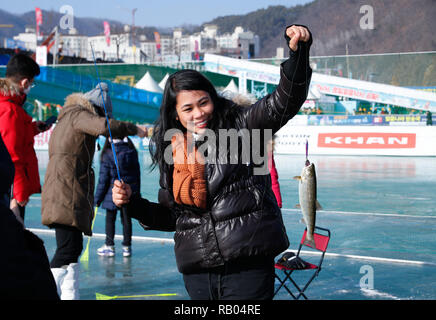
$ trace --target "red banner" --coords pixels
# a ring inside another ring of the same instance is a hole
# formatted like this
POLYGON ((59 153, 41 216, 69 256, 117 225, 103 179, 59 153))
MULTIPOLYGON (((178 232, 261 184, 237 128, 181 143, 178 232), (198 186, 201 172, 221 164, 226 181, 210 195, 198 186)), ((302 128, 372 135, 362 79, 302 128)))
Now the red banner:
POLYGON ((103 22, 104 26, 104 33, 106 37, 106 41, 108 46, 110 46, 110 26, 108 22, 106 21, 103 22))
POLYGON ((160 35, 158 32, 154 32, 154 36, 156 44, 156 48, 157 54, 160 54, 161 52, 160 35))
POLYGON ((195 50, 194 48, 195 52, 195 60, 199 60, 199 47, 198 40, 195 40, 195 50))
POLYGON ((37 35, 38 37, 40 33, 39 30, 39 26, 43 23, 42 12, 40 8, 36 7, 35 9, 36 25, 36 29, 37 35))

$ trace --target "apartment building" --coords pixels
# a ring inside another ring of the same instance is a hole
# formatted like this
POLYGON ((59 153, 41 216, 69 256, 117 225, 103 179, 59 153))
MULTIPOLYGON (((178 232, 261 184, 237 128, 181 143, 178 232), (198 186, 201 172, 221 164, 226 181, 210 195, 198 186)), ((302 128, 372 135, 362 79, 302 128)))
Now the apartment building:
MULTIPOLYGON (((202 54, 209 53, 224 55, 236 58, 248 59, 257 57, 260 49, 259 42, 259 37, 252 32, 237 26, 232 33, 219 34, 217 25, 206 24, 202 31, 192 34, 184 34, 182 28, 174 28, 172 35, 160 34, 160 52, 158 52, 155 40, 147 39, 145 35, 139 35, 134 43, 130 29, 126 27, 123 33, 111 34, 108 39, 105 35, 89 36, 79 35, 75 29, 70 30, 68 34, 59 34, 58 44, 64 55, 80 57, 93 60, 91 45, 94 50, 95 58, 107 61, 122 61, 128 63, 146 63, 158 61, 167 62, 181 62, 201 59, 202 54)), ((34 51, 36 47, 36 37, 34 29, 27 28, 25 33, 21 33, 13 39, 25 44, 26 49, 34 51)))

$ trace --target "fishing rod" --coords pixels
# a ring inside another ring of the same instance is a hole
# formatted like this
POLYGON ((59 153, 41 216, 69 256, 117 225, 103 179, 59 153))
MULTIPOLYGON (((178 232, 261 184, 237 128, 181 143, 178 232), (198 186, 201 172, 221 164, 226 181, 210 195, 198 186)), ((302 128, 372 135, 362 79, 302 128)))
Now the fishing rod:
POLYGON ((101 86, 101 82, 100 77, 98 72, 98 68, 96 62, 94 51, 92 44, 90 43, 93 59, 94 65, 96 70, 96 74, 98 82, 100 89, 100 93, 102 98, 105 115, 106 120, 107 122, 110 139, 110 143, 113 154, 115 165, 116 168, 119 181, 122 181, 118 164, 115 148, 113 141, 110 125, 108 114, 105 103, 105 100, 103 96, 103 90, 101 86))
MULTIPOLYGON (((98 68, 96 62, 94 50, 92 44, 90 44, 93 58, 93 60, 96 71, 97 80, 100 88, 101 98, 102 98, 105 115, 106 120, 108 128, 110 139, 109 143, 110 143, 116 168, 118 179, 121 183, 123 181, 121 178, 120 171, 117 158, 115 147, 112 136, 108 114, 105 103, 105 100, 103 96, 103 90, 101 86, 101 82, 100 77, 98 72, 98 68)), ((123 215, 127 217, 127 214, 125 206, 123 204, 120 209, 123 215)))

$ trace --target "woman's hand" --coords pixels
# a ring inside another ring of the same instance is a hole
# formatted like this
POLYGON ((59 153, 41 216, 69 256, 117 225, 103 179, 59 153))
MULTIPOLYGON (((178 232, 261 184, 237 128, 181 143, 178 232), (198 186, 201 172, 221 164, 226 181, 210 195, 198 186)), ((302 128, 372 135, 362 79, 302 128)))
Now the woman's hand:
POLYGON ((307 28, 300 26, 296 26, 294 25, 286 29, 286 34, 290 39, 289 43, 288 44, 289 48, 294 51, 297 51, 298 47, 298 43, 299 41, 308 42, 310 39, 310 34, 307 28))
POLYGON ((123 205, 128 203, 132 193, 132 191, 129 185, 123 182, 118 181, 120 180, 114 180, 114 185, 112 189, 112 199, 114 203, 117 207, 121 207, 123 205))

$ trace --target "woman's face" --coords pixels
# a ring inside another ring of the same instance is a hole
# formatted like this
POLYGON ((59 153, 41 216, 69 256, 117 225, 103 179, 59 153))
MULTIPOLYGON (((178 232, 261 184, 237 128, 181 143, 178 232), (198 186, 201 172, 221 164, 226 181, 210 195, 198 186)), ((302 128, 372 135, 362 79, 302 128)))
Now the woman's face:
POLYGON ((208 126, 208 122, 211 120, 214 107, 213 101, 210 96, 206 91, 198 90, 181 90, 177 95, 177 101, 176 105, 177 119, 188 131, 198 134, 203 134, 208 126))

